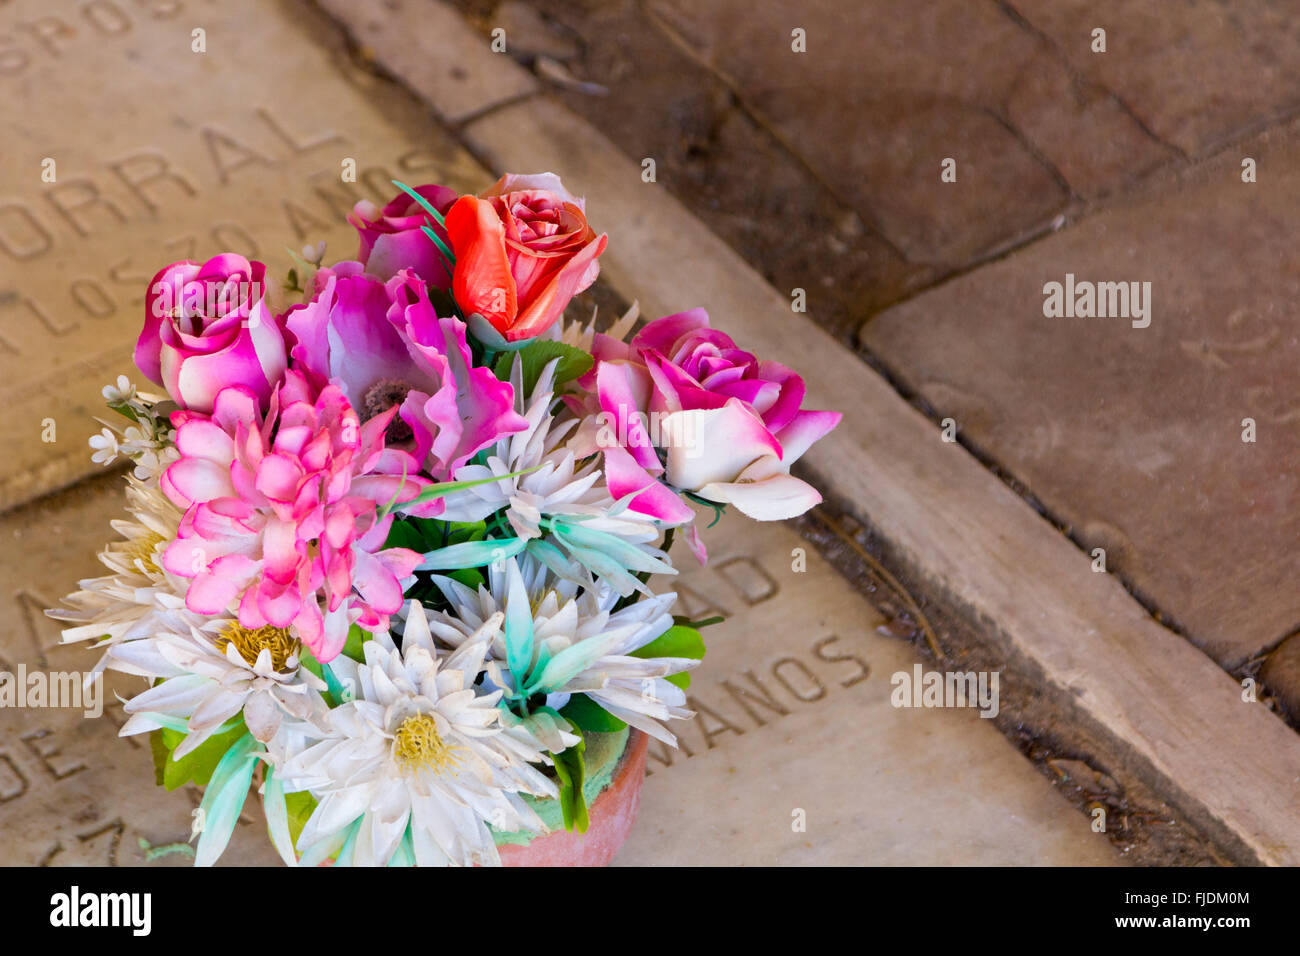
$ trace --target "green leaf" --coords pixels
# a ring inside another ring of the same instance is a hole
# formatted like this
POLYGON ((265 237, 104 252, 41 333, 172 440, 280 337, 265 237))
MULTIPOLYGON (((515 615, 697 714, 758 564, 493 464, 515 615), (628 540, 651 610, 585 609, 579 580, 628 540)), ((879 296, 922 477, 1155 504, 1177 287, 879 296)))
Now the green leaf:
POLYGON ((567 830, 585 833, 590 823, 584 791, 585 779, 585 740, 578 743, 560 754, 552 754, 560 788, 559 797, 564 825, 567 830))
POLYGON ((691 620, 689 617, 681 615, 674 615, 673 620, 675 625, 681 625, 698 630, 705 627, 711 626, 725 622, 726 618, 721 615, 712 616, 708 618, 697 620, 691 620))
POLYGON ((301 791, 283 794, 288 813, 288 820, 290 835, 295 847, 302 831, 317 806, 317 802, 308 791, 301 791))
POLYGON ((448 545, 480 540, 486 536, 487 526, 485 521, 467 522, 450 522, 432 518, 420 518, 400 514, 392 526, 385 544, 385 548, 402 547, 423 553, 448 545))
POLYGON ((530 395, 546 365, 556 357, 560 359, 554 373, 554 388, 557 392, 561 386, 586 374, 593 367, 594 359, 589 353, 561 342, 545 339, 540 339, 514 353, 502 353, 497 359, 493 370, 498 379, 509 382, 515 354, 521 357, 524 395, 530 395))
POLYGON ((527 544, 526 540, 518 538, 504 538, 479 541, 468 541, 425 553, 423 562, 415 567, 415 571, 439 571, 482 567, 497 561, 503 561, 523 551, 527 544))
POLYGON ((458 491, 508 478, 520 477, 542 468, 540 464, 529 469, 509 474, 480 479, 437 483, 431 486, 420 494, 406 501, 397 502, 396 497, 379 511, 378 517, 382 518, 395 511, 400 514, 412 507, 441 498, 458 491))
POLYGON ((159 782, 169 791, 173 791, 192 781, 199 786, 206 786, 218 764, 230 748, 246 734, 247 730, 241 718, 235 726, 223 733, 215 734, 194 750, 178 760, 171 759, 171 755, 187 735, 164 727, 152 735, 157 741, 150 744, 154 749, 155 767, 158 771, 161 750, 161 770, 159 782))
POLYGON ((567 704, 559 711, 560 715, 584 732, 611 733, 619 731, 627 727, 626 722, 611 714, 585 694, 573 694, 567 704))
POLYGON ((392 524, 384 548, 405 548, 421 553, 431 546, 426 542, 423 530, 414 524, 414 519, 404 519, 400 518, 392 524))
POLYGON ((629 654, 640 658, 672 657, 702 660, 706 652, 705 644, 699 631, 694 628, 682 625, 674 625, 653 641, 629 654))
POLYGON ((109 409, 121 415, 131 421, 137 423, 141 420, 135 410, 129 405, 125 403, 108 403, 109 409))
POLYGON ((481 586, 487 581, 481 571, 476 568, 468 568, 466 569, 452 569, 441 573, 476 591, 481 586))
POLYGON ((164 786, 166 762, 171 752, 163 741, 163 731, 159 729, 152 732, 149 736, 155 771, 155 782, 157 786, 164 786))
POLYGON ((324 679, 322 667, 309 649, 304 646, 300 650, 299 657, 300 665, 318 678, 324 679))
POLYGON ((353 623, 350 628, 342 653, 354 660, 360 662, 364 662, 363 644, 374 638, 370 632, 353 623))

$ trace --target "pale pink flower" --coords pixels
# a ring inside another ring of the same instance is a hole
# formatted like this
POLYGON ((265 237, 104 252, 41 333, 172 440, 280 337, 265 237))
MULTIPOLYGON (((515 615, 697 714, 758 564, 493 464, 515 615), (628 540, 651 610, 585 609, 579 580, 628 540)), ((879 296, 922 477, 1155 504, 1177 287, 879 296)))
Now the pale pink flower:
POLYGON ((219 391, 211 416, 182 412, 176 414, 178 459, 162 475, 161 489, 184 513, 177 537, 164 552, 163 567, 177 576, 191 579, 185 605, 196 614, 215 615, 234 611, 244 628, 291 627, 322 663, 338 655, 354 622, 371 631, 383 631, 403 600, 401 581, 412 573, 421 556, 404 548, 383 548, 394 516, 379 513, 387 505, 411 500, 430 483, 415 476, 419 464, 407 453, 385 447, 384 432, 397 409, 392 409, 363 424, 337 385, 315 390, 303 375, 291 370, 271 398, 270 410, 263 415, 254 394, 240 385, 219 391))
MULTIPOLYGON (((588 416, 573 443, 577 455, 602 453, 609 491, 616 500, 635 493, 629 509, 674 524, 690 521, 693 513, 677 493, 686 490, 707 501, 732 505, 758 521, 794 518, 822 500, 815 488, 789 474, 790 465, 840 421, 840 413, 801 409, 806 387, 802 378, 787 367, 741 350, 727 334, 710 327, 706 311, 697 309, 649 322, 628 344, 598 333, 594 343, 595 367, 581 383, 589 392, 585 402, 571 401, 575 410, 588 416)), ((687 540, 698 549, 694 534, 687 540)))

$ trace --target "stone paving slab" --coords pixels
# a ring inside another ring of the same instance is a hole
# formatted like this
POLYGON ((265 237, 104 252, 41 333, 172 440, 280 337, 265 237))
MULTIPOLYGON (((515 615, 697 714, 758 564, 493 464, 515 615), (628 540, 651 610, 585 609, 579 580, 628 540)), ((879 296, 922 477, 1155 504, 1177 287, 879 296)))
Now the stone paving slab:
POLYGON ((1121 860, 1104 835, 1090 831, 1087 817, 1076 812, 994 727, 974 710, 892 707, 893 675, 923 667, 913 647, 876 633, 885 619, 789 527, 729 517, 706 534, 712 558, 705 569, 681 555, 681 601, 692 615, 715 609, 730 615, 724 624, 707 629, 709 651, 689 690, 697 717, 676 728, 683 747, 675 753, 652 741, 639 823, 616 863, 636 865, 1113 865, 1121 860), (795 554, 807 560, 806 571, 792 570, 795 554))
MULTIPOLYGON (((154 769, 147 737, 120 739, 116 733, 125 719, 115 695, 132 696, 142 688, 141 679, 115 674, 104 683, 104 716, 94 719, 75 709, 0 709, 0 865, 64 865, 119 866, 146 865, 141 839, 153 848, 187 841, 201 793, 193 786, 171 794, 154 784, 154 769)), ((113 535, 108 522, 122 514, 122 479, 111 474, 0 517, 0 668, 13 675, 20 665, 31 671, 86 672, 98 657, 84 645, 59 645, 59 624, 42 614, 82 579, 103 571, 94 556, 113 535)), ((271 865, 280 862, 267 840, 259 808, 250 804, 221 864, 271 865)), ((193 858, 177 852, 147 865, 189 865, 193 858)))
MULTIPOLYGON (((972 710, 896 709, 890 705, 891 676, 920 662, 908 644, 875 634, 883 618, 791 530, 728 519, 709 535, 714 560, 701 570, 684 551, 680 611, 698 616, 721 610, 731 619, 710 632, 711 651, 690 692, 701 716, 678 727, 684 748, 674 755, 653 744, 640 824, 619 862, 636 864, 847 863, 1105 864, 1118 862, 1117 854, 988 721, 972 710), (792 830, 795 809, 806 811, 806 831, 792 830), (795 549, 804 550, 807 571, 792 571, 795 549)), ((140 865, 146 863, 139 840, 158 846, 188 839, 193 793, 169 794, 155 786, 147 741, 115 738, 122 716, 116 704, 98 721, 73 710, 0 710, 0 864, 140 865)), ((82 646, 58 646, 57 624, 39 613, 97 568, 93 555, 111 535, 107 522, 121 512, 121 480, 109 475, 1 517, 0 669, 87 670, 97 655, 82 646)), ((225 863, 276 865, 278 860, 261 830, 260 808, 251 805, 225 863)), ((138 681, 116 674, 107 691, 131 696, 140 689, 138 681)), ((185 864, 183 855, 159 861, 185 864)))
POLYGON ((306 240, 328 239, 332 252, 354 255, 356 238, 342 218, 358 198, 386 201, 394 191, 389 179, 403 177, 465 185, 477 179, 473 162, 404 95, 395 96, 390 85, 353 69, 321 15, 304 4, 239 0, 217 4, 65 4, 57 10, 41 0, 17 0, 0 6, 0 35, 6 38, 0 69, 0 138, 0 288, 0 440, 7 451, 0 463, 0 510, 91 472, 85 448, 102 406, 99 389, 121 372, 132 372, 131 352, 143 318, 143 294, 151 275, 171 261, 231 250, 265 260, 277 278, 292 264, 284 247, 300 249, 306 240), (343 182, 343 160, 355 160, 356 182, 343 182), (54 183, 41 180, 45 159, 54 160, 54 183), (196 29, 204 30, 205 53, 192 52, 196 29))
POLYGON ((438 105, 438 115, 448 123, 457 123, 507 101, 536 92, 540 84, 528 74, 499 68, 504 51, 493 52, 487 40, 478 36, 453 10, 430 0, 391 0, 359 6, 355 0, 318 0, 322 9, 334 15, 351 15, 353 19, 352 35, 365 57, 373 44, 396 52, 384 65, 404 83, 438 105), (455 58, 438 55, 449 47, 457 51, 455 58))
POLYGON ((1105 548, 1106 564, 1224 666, 1236 667, 1300 627, 1300 478, 1300 333, 1289 310, 1300 294, 1300 262, 1294 255, 1294 225, 1300 213, 1300 137, 1294 129, 1270 135, 1130 202, 1125 202, 996 263, 889 310, 864 327, 861 342, 942 417, 952 417, 964 438, 1007 470, 1071 530, 1085 550, 1105 548), (1067 272, 1082 280, 1151 282, 1150 326, 1136 329, 1127 318, 1049 318, 1044 315, 1045 283, 1065 283, 1067 272), (1258 183, 1242 183, 1241 156, 1258 161, 1258 183), (1256 442, 1243 442, 1244 419, 1255 421, 1256 442))
POLYGON ((1010 0, 1008 5, 1054 42, 1061 57, 1086 78, 1115 92, 1148 129, 1187 154, 1201 154, 1260 123, 1300 109, 1300 75, 1294 67, 1300 55, 1300 6, 1291 0, 1181 0, 1165 3, 1146 3, 1139 0, 1010 0), (1106 29, 1106 53, 1091 52, 1093 29, 1106 29))
POLYGON ((1042 228, 1075 198, 1099 195, 1173 157, 1173 152, 1151 138, 1101 85, 1068 70, 1050 44, 995 2, 956 0, 922 4, 901 0, 846 4, 830 0, 756 5, 737 0, 701 4, 678 0, 652 0, 651 7, 677 36, 734 83, 740 96, 779 130, 787 144, 839 190, 868 221, 877 221, 910 261, 958 266, 1042 228), (956 159, 956 182, 940 182, 941 162, 956 159), (792 30, 804 30, 807 53, 792 52, 792 30))

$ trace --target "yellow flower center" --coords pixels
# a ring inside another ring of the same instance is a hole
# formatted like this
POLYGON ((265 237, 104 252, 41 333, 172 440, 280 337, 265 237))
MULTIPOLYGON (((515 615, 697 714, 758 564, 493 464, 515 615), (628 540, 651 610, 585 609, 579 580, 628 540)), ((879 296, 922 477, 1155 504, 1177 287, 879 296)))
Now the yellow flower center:
POLYGON ((161 575, 161 570, 155 559, 156 548, 167 540, 163 536, 154 532, 149 532, 130 541, 125 549, 125 554, 130 558, 133 565, 138 563, 149 575, 161 575))
POLYGON ((300 649, 300 642, 291 636, 287 629, 267 625, 257 629, 246 628, 232 621, 215 643, 224 654, 228 645, 233 644, 241 656, 250 666, 255 665, 262 649, 270 650, 273 668, 277 671, 283 671, 286 667, 288 659, 300 649))
POLYGON ((535 618, 542 606, 550 596, 554 595, 557 605, 562 605, 564 603, 556 589, 549 589, 539 594, 535 601, 530 601, 531 612, 535 618))
POLYGON ((453 769, 460 764, 459 747, 447 745, 440 736, 434 718, 424 714, 416 714, 406 718, 397 729, 393 746, 393 756, 405 769, 413 771, 428 768, 440 773, 453 769))

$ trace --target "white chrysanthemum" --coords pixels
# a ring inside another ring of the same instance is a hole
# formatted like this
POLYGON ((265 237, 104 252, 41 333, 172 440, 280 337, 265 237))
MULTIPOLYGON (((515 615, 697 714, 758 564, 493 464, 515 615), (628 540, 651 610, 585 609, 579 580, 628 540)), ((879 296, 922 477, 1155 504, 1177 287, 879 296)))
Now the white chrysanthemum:
MULTIPOLYGON (((668 610, 677 596, 673 593, 650 596, 615 611, 621 595, 603 580, 582 588, 526 554, 489 570, 489 583, 474 590, 448 577, 433 578, 452 608, 432 615, 429 623, 437 638, 455 647, 480 632, 491 618, 503 614, 504 626, 492 639, 488 678, 524 703, 539 694, 545 694, 547 707, 563 708, 572 694, 583 693, 615 717, 675 747, 677 738, 658 721, 691 717, 683 691, 665 678, 697 666, 700 661, 684 658, 643 658, 631 656, 674 625, 668 610)), ((535 733, 545 733, 545 726, 532 728, 535 733)))
MULTIPOLYGON (((131 518, 112 521, 112 527, 124 540, 110 543, 98 558, 113 573, 79 582, 79 590, 65 598, 66 607, 48 610, 49 617, 77 625, 63 630, 63 643, 97 640, 100 646, 110 646, 170 631, 184 633, 204 620, 185 609, 184 598, 189 581, 172 576, 163 568, 160 559, 163 549, 176 535, 182 513, 163 495, 156 484, 127 476, 127 508, 131 518)), ((107 661, 101 661, 91 675, 101 673, 107 661)))
MULTIPOLYGON (((593 350, 596 316, 594 312, 591 320, 585 324, 578 321, 569 321, 555 324, 547 337, 554 338, 566 344, 591 354, 593 350)), ((635 326, 639 315, 639 304, 634 301, 625 314, 614 321, 604 334, 614 339, 621 341, 625 339, 635 326)))
POLYGON ((286 629, 269 626, 250 630, 231 618, 216 618, 190 630, 190 634, 168 633, 120 644, 108 650, 108 666, 117 671, 162 680, 124 705, 130 718, 120 731, 123 736, 155 730, 170 723, 166 718, 186 720, 187 738, 175 749, 174 760, 196 748, 241 711, 248 730, 260 742, 268 742, 279 732, 285 713, 298 719, 319 718, 327 708, 319 694, 327 684, 299 665, 300 642, 286 629))
POLYGON ((494 448, 484 465, 467 465, 456 471, 455 480, 481 480, 499 476, 516 475, 454 493, 445 498, 443 519, 466 522, 481 520, 502 511, 516 536, 527 541, 542 536, 541 521, 547 517, 580 521, 585 528, 614 535, 640 545, 656 540, 660 533, 651 520, 621 509, 607 491, 595 456, 580 466, 574 453, 564 445, 578 421, 572 417, 559 423, 551 408, 555 401, 553 385, 558 358, 545 366, 530 397, 524 401, 520 364, 516 362, 512 375, 517 411, 527 419, 528 429, 504 436, 494 448))
POLYGON ((490 618, 479 632, 465 637, 456 651, 440 656, 434 645, 423 608, 412 600, 399 650, 388 633, 364 644, 365 664, 339 656, 330 665, 345 687, 353 687, 356 698, 330 711, 321 729, 305 728, 304 749, 291 749, 276 773, 287 792, 307 790, 320 801, 299 837, 298 850, 309 860, 335 849, 341 862, 382 866, 398 855, 422 865, 474 865, 500 862, 488 824, 500 830, 545 832, 545 826, 519 793, 553 797, 557 787, 533 764, 549 762, 537 741, 518 728, 508 729, 500 723, 499 692, 485 693, 477 685, 491 635, 500 627, 501 617, 490 618))

